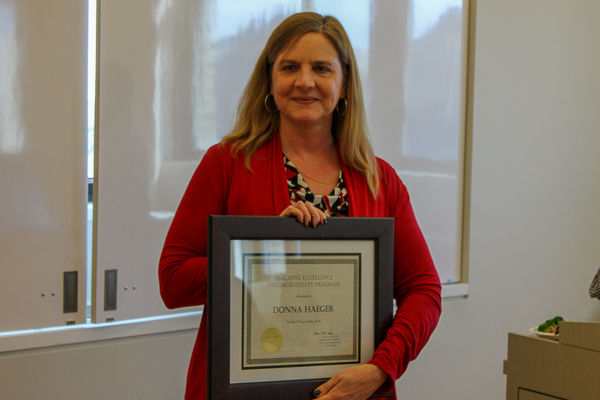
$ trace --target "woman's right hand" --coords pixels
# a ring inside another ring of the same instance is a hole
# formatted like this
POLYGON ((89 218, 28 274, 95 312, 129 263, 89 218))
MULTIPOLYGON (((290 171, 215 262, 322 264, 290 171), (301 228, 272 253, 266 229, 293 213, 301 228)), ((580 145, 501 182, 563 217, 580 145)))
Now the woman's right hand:
POLYGON ((287 207, 279 216, 291 216, 295 217, 298 221, 306 226, 310 224, 316 228, 319 223, 325 225, 327 222, 327 216, 324 212, 319 209, 315 207, 309 202, 298 201, 293 205, 287 207))

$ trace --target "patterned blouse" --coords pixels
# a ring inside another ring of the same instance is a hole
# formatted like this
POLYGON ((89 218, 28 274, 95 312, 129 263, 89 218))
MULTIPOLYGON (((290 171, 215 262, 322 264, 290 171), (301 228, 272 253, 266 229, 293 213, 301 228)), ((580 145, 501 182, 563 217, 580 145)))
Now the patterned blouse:
POLYGON ((284 163, 286 170, 286 174, 291 204, 293 204, 300 200, 310 202, 316 207, 322 210, 329 216, 339 216, 348 217, 348 194, 342 172, 340 169, 337 185, 330 194, 326 196, 313 194, 305 181, 296 168, 292 161, 287 158, 284 153, 284 163))

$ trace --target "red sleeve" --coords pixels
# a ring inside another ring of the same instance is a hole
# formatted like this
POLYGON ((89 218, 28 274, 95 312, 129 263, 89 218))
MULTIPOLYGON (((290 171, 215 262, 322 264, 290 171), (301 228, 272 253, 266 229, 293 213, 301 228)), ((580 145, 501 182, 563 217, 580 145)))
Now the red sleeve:
POLYGON ((435 268, 427 245, 414 215, 407 190, 393 169, 386 164, 382 171, 382 195, 387 196, 389 207, 389 215, 394 217, 394 297, 398 308, 393 321, 393 325, 369 362, 378 366, 390 375, 390 379, 377 391, 378 395, 392 391, 394 383, 406 370, 409 362, 415 359, 426 344, 438 323, 441 312, 441 287, 439 277, 435 268))
POLYGON ((202 305, 206 303, 207 291, 207 219, 209 215, 220 215, 226 213, 226 199, 229 171, 231 166, 229 150, 217 144, 208 150, 192 177, 177 210, 166 237, 159 264, 159 277, 160 293, 165 304, 169 309, 181 307, 202 305))

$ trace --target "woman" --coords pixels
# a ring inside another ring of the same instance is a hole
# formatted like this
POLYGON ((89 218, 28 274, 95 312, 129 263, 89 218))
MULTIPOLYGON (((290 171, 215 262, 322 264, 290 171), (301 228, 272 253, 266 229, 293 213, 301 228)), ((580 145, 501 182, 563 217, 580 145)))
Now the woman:
MULTIPOLYGON (((394 294, 398 307, 392 327, 368 364, 345 369, 314 391, 314 396, 323 399, 364 399, 373 393, 384 394, 394 389, 394 383, 423 348, 437 324, 441 310, 441 286, 427 247, 413 214, 406 189, 391 166, 374 156, 367 134, 361 86, 353 50, 342 26, 335 18, 311 13, 301 13, 289 17, 276 28, 259 58, 239 105, 237 124, 221 143, 208 150, 191 180, 171 225, 160 260, 159 273, 161 294, 167 307, 172 308, 206 304, 207 236, 207 215, 271 215, 292 216, 305 225, 314 227, 326 223, 329 216, 372 217, 394 217, 394 294)), ((203 317, 188 372, 187 399, 204 399, 206 395, 206 329, 203 317)))

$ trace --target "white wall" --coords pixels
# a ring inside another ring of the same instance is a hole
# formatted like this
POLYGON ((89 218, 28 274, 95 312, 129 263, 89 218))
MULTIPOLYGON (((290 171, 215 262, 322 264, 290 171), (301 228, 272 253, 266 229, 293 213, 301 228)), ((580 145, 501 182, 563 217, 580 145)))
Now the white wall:
MULTIPOLYGON (((469 299, 445 299, 441 321, 429 344, 398 383, 399 399, 422 400, 499 400, 505 397, 505 379, 501 369, 506 356, 508 332, 522 332, 544 320, 559 314, 567 319, 600 320, 600 303, 587 297, 587 289, 600 263, 600 77, 600 3, 594 0, 551 1, 542 0, 484 0, 477 3, 473 90, 471 194, 470 199, 470 237, 466 254, 469 260, 469 299)), ((7 399, 45 398, 150 399, 180 398, 194 332, 175 334, 0 355, 0 394, 7 399), (68 396, 64 393, 82 394, 91 387, 87 397, 68 396), (93 361, 88 367, 84 362, 89 356, 93 361), (102 384, 93 380, 99 376, 102 384)))
POLYGON ((401 399, 500 400, 506 395, 502 361, 507 357, 507 332, 526 333, 529 328, 557 315, 576 320, 600 320, 600 302, 589 298, 587 290, 600 263, 600 73, 600 2, 592 0, 563 1, 521 0, 486 0, 477 3, 473 108, 469 272, 469 299, 445 301, 440 325, 420 357, 398 383, 401 399))
POLYGON ((144 336, 131 339, 121 339, 81 345, 73 345, 0 354, 0 398, 4 400, 32 400, 37 399, 60 400, 129 400, 154 399, 158 400, 183 399, 189 357, 195 338, 193 332, 180 332, 176 333, 144 336))

